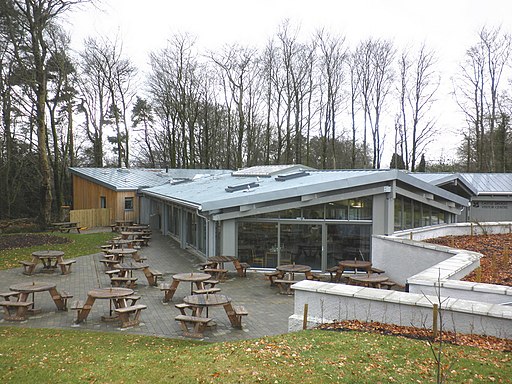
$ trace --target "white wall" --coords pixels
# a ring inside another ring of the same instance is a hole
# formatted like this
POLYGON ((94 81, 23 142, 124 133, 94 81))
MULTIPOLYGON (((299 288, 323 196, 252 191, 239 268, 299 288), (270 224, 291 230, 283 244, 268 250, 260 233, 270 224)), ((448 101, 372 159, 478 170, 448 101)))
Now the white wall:
MULTIPOLYGON (((374 267, 384 270, 386 274, 392 280, 401 285, 405 285, 409 277, 431 267, 456 255, 456 254, 461 251, 444 246, 405 239, 386 236, 372 236, 372 263, 374 267)), ((476 260, 473 270, 479 266, 479 262, 476 260)))
POLYGON ((338 320, 348 320, 375 321, 392 324, 425 328, 432 328, 432 308, 434 303, 442 303, 443 326, 444 330, 462 333, 469 333, 508 338, 512 338, 512 306, 489 304, 480 302, 442 297, 441 301, 435 296, 369 288, 338 284, 310 281, 304 280, 293 285, 295 296, 294 314, 289 318, 289 331, 296 331, 302 329, 304 310, 304 305, 308 303, 308 327, 314 326, 338 320))

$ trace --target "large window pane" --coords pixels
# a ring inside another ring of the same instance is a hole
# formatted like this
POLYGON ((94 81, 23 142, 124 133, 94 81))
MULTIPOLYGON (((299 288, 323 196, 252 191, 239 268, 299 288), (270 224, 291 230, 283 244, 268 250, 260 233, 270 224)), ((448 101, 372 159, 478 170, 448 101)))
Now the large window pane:
POLYGON ((240 261, 247 262, 252 266, 256 267, 273 268, 277 267, 278 233, 278 223, 240 222, 238 226, 238 257, 240 261))
POLYGON ((279 252, 279 264, 294 263, 307 265, 315 269, 321 269, 322 237, 322 225, 318 224, 281 224, 280 229, 281 240, 279 252))
POLYGON ((370 260, 370 248, 371 224, 327 224, 327 268, 338 264, 339 260, 351 260, 355 259, 362 260, 370 260))

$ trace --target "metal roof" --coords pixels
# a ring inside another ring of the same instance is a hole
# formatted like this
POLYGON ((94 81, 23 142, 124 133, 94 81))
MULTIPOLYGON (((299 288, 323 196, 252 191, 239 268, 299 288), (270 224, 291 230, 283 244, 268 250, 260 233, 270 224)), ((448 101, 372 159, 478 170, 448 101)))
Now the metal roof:
POLYGON ((478 195, 507 194, 512 194, 512 173, 462 173, 461 176, 476 189, 478 195))
POLYGON ((313 168, 299 164, 295 165, 273 165, 255 166, 238 170, 232 173, 233 176, 237 176, 270 177, 276 174, 286 172, 292 172, 300 170, 309 170, 313 168))
POLYGON ((512 173, 409 173, 413 176, 421 180, 437 186, 441 186, 454 181, 460 182, 475 195, 509 194, 512 194, 512 173))
POLYGON ((460 184, 471 194, 476 195, 477 191, 475 187, 467 180, 463 178, 461 174, 457 173, 408 173, 412 176, 418 179, 433 185, 441 187, 449 184, 453 184, 455 185, 460 184))
POLYGON ((404 172, 395 170, 331 170, 327 171, 309 170, 305 176, 288 179, 284 181, 278 181, 273 177, 269 178, 234 176, 227 174, 214 175, 196 180, 192 182, 175 185, 166 184, 146 189, 142 193, 152 196, 187 204, 208 211, 264 202, 268 202, 293 197, 366 186, 377 183, 382 183, 397 180, 462 205, 467 205, 467 200, 450 192, 441 189, 411 176, 404 172), (226 191, 226 187, 236 187, 238 188, 230 188, 231 192, 226 191))
POLYGON ((71 173, 93 182, 103 185, 104 187, 118 191, 130 191, 148 188, 178 180, 199 178, 206 175, 232 172, 229 170, 212 170, 190 169, 155 169, 125 168, 76 168, 70 168, 71 173))

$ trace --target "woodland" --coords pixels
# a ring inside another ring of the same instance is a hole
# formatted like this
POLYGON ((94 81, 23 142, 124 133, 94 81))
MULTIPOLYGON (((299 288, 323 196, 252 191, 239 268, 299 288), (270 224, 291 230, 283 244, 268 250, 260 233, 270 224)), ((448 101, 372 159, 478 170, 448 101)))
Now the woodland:
POLYGON ((405 49, 396 47, 393 42, 377 37, 369 38, 350 48, 344 37, 320 28, 307 39, 299 37, 299 28, 285 19, 263 48, 228 43, 220 51, 198 51, 195 37, 185 32, 166 37, 165 47, 149 54, 150 71, 144 75, 122 51, 122 41, 106 36, 91 36, 85 39, 80 51, 70 49, 70 35, 61 22, 65 14, 76 7, 89 7, 95 0, 5 0, 0 2, 0 219, 31 217, 43 224, 51 222, 61 206, 72 204, 69 167, 223 168, 230 169, 269 164, 302 164, 320 169, 375 169, 392 167, 416 171, 509 172, 512 161, 507 155, 511 147, 509 122, 512 106, 510 95, 511 34, 501 27, 483 26, 460 60, 459 72, 450 78, 441 78, 437 53, 425 44, 405 49), (453 82, 453 95, 465 117, 462 142, 453 157, 429 162, 429 147, 440 135, 434 111, 441 82, 453 82), (394 148, 391 164, 382 164, 384 145, 394 148))

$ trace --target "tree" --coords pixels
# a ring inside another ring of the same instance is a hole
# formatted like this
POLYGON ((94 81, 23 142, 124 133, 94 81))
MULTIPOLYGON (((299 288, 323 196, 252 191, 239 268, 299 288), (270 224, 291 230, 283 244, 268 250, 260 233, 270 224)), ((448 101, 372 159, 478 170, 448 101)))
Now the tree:
POLYGON ((390 164, 390 168, 393 169, 406 169, 405 163, 403 158, 402 155, 395 153, 393 153, 392 158, 390 164))
POLYGON ((411 54, 408 50, 403 52, 399 60, 400 76, 400 87, 399 91, 400 97, 400 136, 401 140, 400 147, 404 149, 402 154, 405 160, 405 167, 414 173, 419 155, 432 140, 437 133, 435 126, 435 119, 429 115, 432 106, 435 101, 435 95, 439 87, 440 80, 434 68, 436 61, 435 53, 422 45, 417 55, 411 58, 411 54))
POLYGON ((35 100, 35 108, 38 145, 39 167, 41 175, 41 205, 40 222, 47 224, 51 222, 52 194, 52 177, 48 151, 47 138, 46 117, 45 113, 47 93, 47 61, 49 53, 47 35, 48 28, 54 23, 68 10, 74 5, 86 2, 85 0, 6 0, 2 7, 5 25, 9 34, 13 49, 13 57, 19 65, 24 67, 32 77, 27 83, 31 90, 35 100), (16 33, 21 30, 20 34, 16 33))
POLYGON ((320 106, 323 113, 323 127, 322 134, 323 144, 322 148, 323 168, 326 169, 327 159, 327 143, 330 142, 333 168, 337 167, 335 152, 335 145, 337 137, 336 124, 342 103, 343 97, 342 88, 344 84, 344 66, 346 58, 346 54, 344 46, 344 38, 337 36, 332 36, 322 30, 317 33, 320 54, 318 60, 319 61, 321 77, 319 84, 320 88, 326 87, 325 93, 326 93, 324 105, 320 106))
POLYGON ((479 41, 467 50, 465 61, 460 65, 461 71, 457 81, 457 88, 454 92, 459 106, 465 115, 467 124, 467 140, 468 144, 466 158, 471 160, 468 166, 468 171, 474 170, 482 172, 498 170, 496 146, 496 132, 501 116, 503 94, 501 88, 504 73, 508 65, 512 47, 512 38, 510 34, 501 32, 501 28, 488 29, 483 27, 478 36, 479 41))
POLYGON ((145 145, 145 151, 147 154, 147 158, 151 167, 156 168, 156 161, 154 151, 154 139, 155 133, 152 128, 152 125, 154 121, 153 112, 151 107, 147 100, 137 97, 136 101, 132 110, 132 124, 134 128, 138 128, 142 124, 142 128, 139 130, 142 134, 142 141, 145 145))

